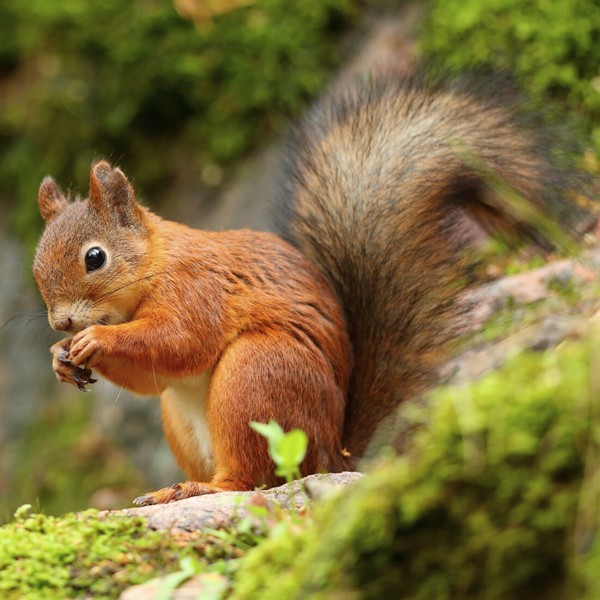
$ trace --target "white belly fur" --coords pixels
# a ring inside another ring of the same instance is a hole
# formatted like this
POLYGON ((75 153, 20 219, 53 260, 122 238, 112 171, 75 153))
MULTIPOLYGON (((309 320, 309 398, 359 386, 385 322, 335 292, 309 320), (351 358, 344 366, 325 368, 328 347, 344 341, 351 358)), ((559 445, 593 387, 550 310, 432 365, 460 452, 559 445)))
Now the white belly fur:
POLYGON ((164 392, 164 399, 177 411, 183 422, 187 424, 193 432, 199 454, 204 458, 207 471, 214 471, 214 464, 211 438, 206 417, 206 402, 210 375, 209 371, 200 375, 188 379, 176 380, 171 380, 164 392))

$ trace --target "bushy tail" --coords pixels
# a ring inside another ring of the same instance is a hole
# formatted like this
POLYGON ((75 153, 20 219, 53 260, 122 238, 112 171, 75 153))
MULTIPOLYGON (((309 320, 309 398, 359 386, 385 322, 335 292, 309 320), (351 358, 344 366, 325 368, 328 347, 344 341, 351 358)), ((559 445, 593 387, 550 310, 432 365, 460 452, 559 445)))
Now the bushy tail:
POLYGON ((318 265, 327 275, 345 311, 355 359, 345 421, 344 442, 354 458, 362 455, 378 424, 404 400, 422 391, 432 380, 444 346, 455 333, 453 301, 464 279, 465 265, 461 251, 469 241, 467 220, 475 220, 487 230, 538 235, 535 225, 516 207, 503 201, 492 181, 501 182, 515 197, 529 200, 525 207, 561 215, 563 222, 576 223, 580 214, 564 200, 569 181, 564 171, 549 162, 544 140, 521 113, 513 86, 502 77, 479 75, 432 81, 417 74, 402 78, 383 75, 335 90, 312 109, 292 134, 288 142, 278 206, 279 232, 318 265))

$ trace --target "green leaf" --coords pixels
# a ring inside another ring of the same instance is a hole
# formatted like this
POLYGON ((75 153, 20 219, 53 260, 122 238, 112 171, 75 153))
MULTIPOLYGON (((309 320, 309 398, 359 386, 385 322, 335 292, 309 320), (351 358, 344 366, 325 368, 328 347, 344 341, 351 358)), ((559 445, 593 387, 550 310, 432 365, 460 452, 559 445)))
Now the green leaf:
POLYGON ((270 445, 271 444, 278 445, 280 441, 285 435, 284 431, 278 423, 272 419, 266 424, 253 421, 250 422, 250 426, 256 431, 268 439, 270 445))
POLYGON ((305 432, 299 429, 295 429, 291 431, 280 441, 278 449, 282 458, 283 466, 288 468, 292 468, 300 465, 306 454, 308 442, 308 438, 305 432))
POLYGON ((245 507, 247 511, 258 517, 265 517, 269 515, 268 509, 264 506, 248 505, 245 507))
POLYGON ((259 423, 254 421, 250 422, 250 426, 256 431, 268 439, 269 447, 269 454, 276 465, 282 465, 282 458, 279 452, 279 446, 282 440, 286 436, 280 425, 275 420, 271 419, 268 424, 259 423))
POLYGON ((285 434, 282 428, 272 418, 267 425, 251 421, 250 426, 263 436, 267 437, 269 444, 269 453, 276 466, 275 475, 285 477, 288 482, 299 476, 299 472, 298 467, 306 455, 308 440, 306 433, 299 429, 292 430, 290 433, 285 434))

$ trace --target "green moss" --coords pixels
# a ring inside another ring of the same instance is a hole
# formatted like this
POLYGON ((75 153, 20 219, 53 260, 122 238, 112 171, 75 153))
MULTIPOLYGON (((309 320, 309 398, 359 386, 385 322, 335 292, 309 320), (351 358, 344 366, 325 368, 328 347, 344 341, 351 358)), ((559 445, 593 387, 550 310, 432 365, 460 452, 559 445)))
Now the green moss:
POLYGON ((543 597, 551 589, 555 597, 582 598, 587 586, 589 593, 599 585, 597 544, 590 554, 579 554, 593 545, 596 520, 600 421, 595 404, 598 390, 590 390, 590 353, 587 344, 566 344, 559 352, 518 356, 502 370, 470 386, 442 389, 434 394, 428 425, 417 434, 410 454, 389 462, 356 486, 317 511, 314 525, 305 531, 268 540, 245 557, 234 591, 233 599, 268 598, 420 598, 427 599, 472 598, 476 599, 543 597))
POLYGON ((553 278, 548 284, 548 289, 554 292, 562 298, 569 304, 572 304, 576 302, 580 299, 580 293, 572 277, 566 280, 558 278, 553 278))
POLYGON ((231 577, 237 566, 237 561, 267 534, 260 527, 242 528, 243 521, 218 531, 211 530, 194 532, 157 532, 149 530, 143 518, 89 511, 77 514, 71 513, 59 518, 36 514, 29 515, 30 505, 25 505, 16 512, 14 522, 0 528, 0 597, 4 600, 62 600, 66 598, 118 598, 121 592, 130 586, 180 570, 182 557, 191 562, 192 570, 197 573, 214 572, 231 577))
POLYGON ((128 586, 177 569, 180 556, 189 554, 189 550, 179 548, 167 534, 148 531, 142 518, 102 517, 92 511, 78 515, 71 514, 58 518, 36 514, 28 516, 21 510, 15 523, 0 528, 0 595, 7 600, 49 600, 80 597, 85 592, 91 592, 96 598, 116 598, 122 590, 128 586))

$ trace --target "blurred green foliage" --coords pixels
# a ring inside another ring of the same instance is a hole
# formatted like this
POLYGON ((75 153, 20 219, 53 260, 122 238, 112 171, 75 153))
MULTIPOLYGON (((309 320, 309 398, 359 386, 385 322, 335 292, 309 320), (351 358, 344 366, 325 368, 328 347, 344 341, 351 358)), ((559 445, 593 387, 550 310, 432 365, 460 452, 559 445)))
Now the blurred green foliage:
POLYGON ((528 90, 540 99, 554 98, 562 101, 585 118, 596 148, 600 148, 600 4, 594 0, 431 0, 429 14, 423 28, 420 44, 423 51, 459 65, 486 62, 513 70, 523 79, 528 90))
POLYGON ((423 424, 407 455, 396 458, 318 510, 314 524, 295 534, 270 538, 247 555, 237 578, 232 599, 316 599, 335 598, 370 599, 409 598, 435 600, 463 598, 480 599, 509 598, 596 598, 600 583, 598 536, 600 480, 600 382, 593 374, 598 372, 599 348, 591 351, 587 343, 565 345, 560 352, 520 355, 501 370, 474 384, 437 390, 428 411, 410 403, 404 407, 404 417, 423 424))
POLYGON ((39 415, 21 435, 14 450, 16 457, 15 468, 10 478, 10 487, 5 494, 0 495, 0 525, 20 504, 36 501, 46 513, 58 515, 68 511, 81 510, 90 506, 90 499, 96 491, 105 490, 118 499, 118 504, 125 508, 134 497, 147 487, 140 473, 136 471, 123 450, 105 436, 94 423, 91 413, 92 404, 73 397, 68 397, 61 400, 49 400, 41 407, 39 415))
POLYGON ((35 202, 41 177, 51 173, 61 184, 86 192, 91 160, 101 156, 121 165, 134 180, 140 196, 152 199, 171 181, 197 180, 207 166, 215 172, 284 127, 288 117, 301 109, 304 100, 323 85, 331 68, 337 64, 339 36, 355 16, 354 0, 259 0, 215 18, 209 26, 199 29, 179 16, 170 0, 133 0, 125 3, 114 0, 30 0, 5 0, 0 3, 0 185, 4 195, 17 199, 16 222, 18 232, 34 242, 41 228, 35 202))

